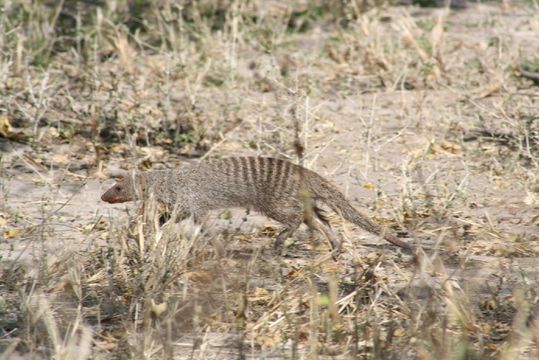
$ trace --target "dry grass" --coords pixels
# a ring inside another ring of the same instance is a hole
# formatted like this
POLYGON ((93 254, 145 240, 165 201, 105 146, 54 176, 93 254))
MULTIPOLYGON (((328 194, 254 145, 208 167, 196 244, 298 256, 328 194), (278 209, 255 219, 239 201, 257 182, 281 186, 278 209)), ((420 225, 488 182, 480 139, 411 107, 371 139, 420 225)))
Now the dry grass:
POLYGON ((537 63, 539 22, 536 2, 475 4, 457 13, 444 9, 392 7, 380 2, 295 1, 288 4, 262 1, 140 2, 116 0, 99 7, 95 2, 6 2, 0 14, 0 354, 0 359, 31 358, 325 358, 422 359, 537 358, 539 333, 537 280, 539 208, 539 90, 531 81, 517 77, 520 63, 532 70, 537 63), (282 257, 271 249, 277 225, 265 219, 226 210, 215 214, 201 230, 190 223, 161 225, 158 209, 106 205, 98 201, 105 170, 117 168, 144 169, 183 166, 192 159, 240 154, 272 155, 294 160, 334 180, 359 207, 366 208, 376 221, 415 240, 425 254, 420 264, 334 216, 330 220, 344 241, 344 251, 336 261, 308 232, 299 232, 282 257))

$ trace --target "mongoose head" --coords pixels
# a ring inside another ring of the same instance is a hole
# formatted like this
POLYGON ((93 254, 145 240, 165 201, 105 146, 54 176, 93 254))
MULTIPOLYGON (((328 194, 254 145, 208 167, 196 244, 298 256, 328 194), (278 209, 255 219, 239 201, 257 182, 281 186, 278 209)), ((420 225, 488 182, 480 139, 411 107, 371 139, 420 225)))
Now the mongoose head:
POLYGON ((135 188, 135 183, 139 180, 137 175, 123 173, 116 176, 116 183, 110 188, 101 196, 101 200, 112 204, 133 201, 138 199, 137 192, 135 188))

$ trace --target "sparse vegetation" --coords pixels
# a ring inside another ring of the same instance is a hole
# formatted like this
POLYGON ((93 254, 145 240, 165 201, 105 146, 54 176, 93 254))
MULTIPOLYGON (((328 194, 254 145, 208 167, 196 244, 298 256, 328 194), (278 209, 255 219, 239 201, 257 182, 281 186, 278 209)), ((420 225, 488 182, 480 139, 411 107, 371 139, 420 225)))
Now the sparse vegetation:
POLYGON ((380 1, 116 1, 4 1, 0 9, 0 359, 172 358, 531 359, 539 357, 539 296, 537 292, 539 248, 539 87, 519 74, 519 65, 534 73, 539 63, 538 16, 536 2, 470 3, 466 10, 396 7, 380 1), (210 157, 247 154, 277 156, 300 162, 333 180, 362 209, 403 237, 413 238, 426 254, 420 263, 331 214, 330 221, 344 241, 344 252, 335 261, 322 241, 301 230, 289 243, 284 257, 273 251, 276 223, 235 209, 213 214, 202 230, 190 223, 166 222, 154 206, 109 206, 98 200, 109 170, 172 168, 210 157))

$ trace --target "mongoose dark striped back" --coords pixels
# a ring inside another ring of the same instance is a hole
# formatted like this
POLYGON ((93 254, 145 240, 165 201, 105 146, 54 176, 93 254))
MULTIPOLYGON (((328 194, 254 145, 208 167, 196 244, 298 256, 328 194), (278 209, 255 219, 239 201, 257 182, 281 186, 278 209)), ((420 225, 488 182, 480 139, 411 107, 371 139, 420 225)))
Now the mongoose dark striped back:
POLYGON ((151 193, 155 199, 174 211, 177 220, 181 220, 192 214, 196 219, 204 216, 208 210, 230 207, 245 207, 254 209, 280 222, 284 225, 276 240, 276 246, 280 246, 304 222, 309 226, 325 234, 335 248, 340 247, 340 243, 336 241, 326 218, 316 203, 322 202, 351 222, 366 230, 378 235, 397 246, 410 250, 412 247, 391 234, 384 232, 381 227, 355 209, 338 189, 328 181, 314 172, 285 160, 261 157, 233 157, 224 159, 205 161, 190 167, 171 170, 145 172, 129 176, 118 182, 102 196, 102 200, 113 203, 135 200, 151 193))
POLYGON ((258 206, 264 206, 267 201, 271 202, 292 195, 296 194, 299 184, 299 174, 300 170, 306 170, 287 161, 272 158, 256 157, 235 157, 219 160, 207 161, 208 170, 207 174, 222 174, 224 177, 224 183, 229 186, 225 191, 233 193, 241 197, 246 197, 249 203, 254 202, 258 203, 258 206))

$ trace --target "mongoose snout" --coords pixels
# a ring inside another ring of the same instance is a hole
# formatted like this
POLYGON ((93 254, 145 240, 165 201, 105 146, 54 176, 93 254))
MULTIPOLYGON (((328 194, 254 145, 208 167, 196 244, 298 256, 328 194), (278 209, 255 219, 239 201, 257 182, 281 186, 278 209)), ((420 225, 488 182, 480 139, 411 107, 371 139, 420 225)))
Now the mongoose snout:
POLYGON ((112 204, 118 203, 125 202, 122 198, 112 193, 112 192, 116 192, 118 191, 114 189, 110 189, 110 190, 106 192, 101 196, 101 200, 112 204))
POLYGON ((117 183, 109 189, 101 196, 101 200, 112 204, 135 200, 135 198, 131 195, 131 191, 130 187, 133 187, 132 181, 126 180, 122 178, 117 180, 117 183))

